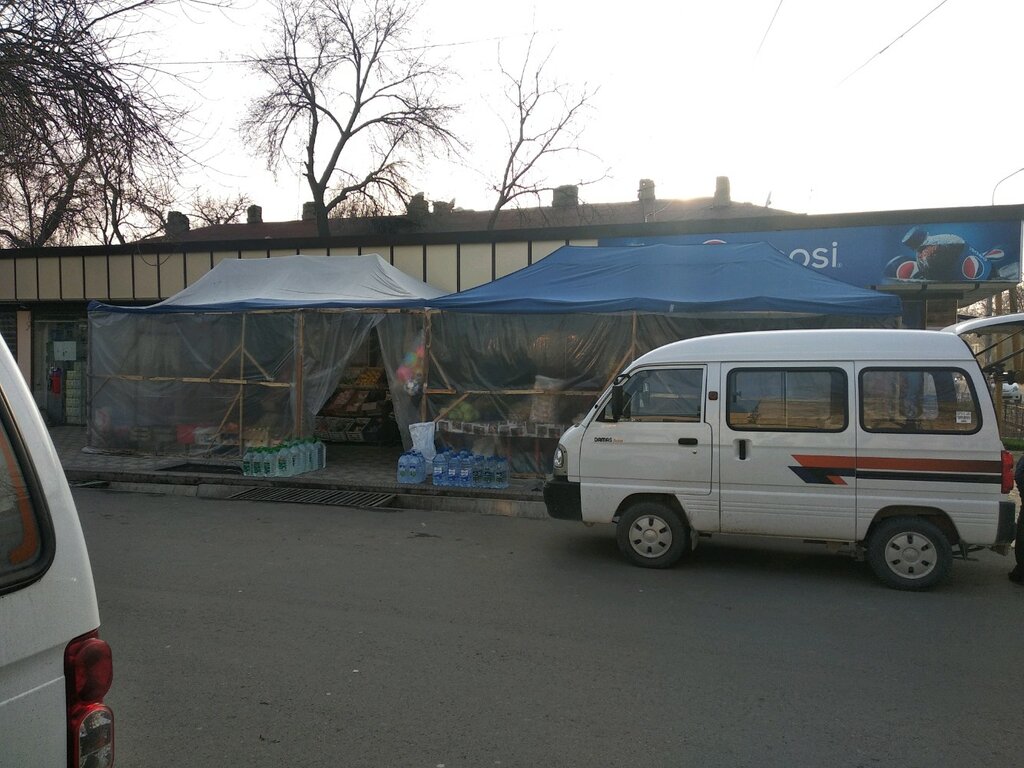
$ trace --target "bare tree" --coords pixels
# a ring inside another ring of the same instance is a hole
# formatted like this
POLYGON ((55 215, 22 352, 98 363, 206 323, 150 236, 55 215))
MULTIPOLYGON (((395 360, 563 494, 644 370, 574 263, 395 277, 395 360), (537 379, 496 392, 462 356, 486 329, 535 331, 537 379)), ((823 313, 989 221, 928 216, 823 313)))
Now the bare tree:
POLYGON ((277 0, 276 41, 273 48, 250 60, 256 71, 270 81, 270 91, 253 102, 241 126, 243 134, 266 156, 271 171, 287 158, 289 139, 296 136, 303 145, 301 166, 315 206, 318 231, 321 236, 329 235, 328 217, 333 210, 352 195, 388 203, 409 196, 408 168, 429 149, 452 150, 459 144, 448 126, 456 108, 443 102, 437 90, 448 74, 444 67, 427 59, 424 49, 406 47, 418 4, 407 0, 277 0))
MULTIPOLYGON (((36 246, 76 236, 81 227, 76 218, 94 198, 94 190, 83 182, 101 182, 116 172, 126 188, 147 170, 172 168, 182 155, 172 133, 183 113, 171 107, 155 88, 154 72, 130 45, 136 24, 149 10, 169 6, 227 4, 227 0, 0 0, 0 239, 14 246, 36 246)), ((116 222, 121 201, 98 217, 116 222)))
POLYGON ((84 198, 81 210, 81 220, 84 224, 84 230, 94 239, 104 244, 125 243, 147 238, 161 233, 164 226, 164 213, 173 206, 178 194, 174 184, 165 177, 158 175, 143 177, 127 172, 115 153, 98 155, 90 166, 90 176, 86 184, 79 185, 84 198))
POLYGON ((329 219, 360 218, 394 215, 395 210, 387 200, 356 194, 350 194, 330 211, 329 219))
POLYGON ((218 198, 213 196, 195 193, 187 207, 189 217, 206 226, 212 226, 237 222, 242 215, 252 203, 251 198, 241 193, 218 198))
MULTIPOLYGON (((532 36, 519 71, 511 71, 502 64, 499 48, 499 67, 505 84, 504 95, 507 108, 505 123, 507 142, 504 165, 500 179, 491 185, 497 196, 487 227, 493 230, 500 210, 510 203, 524 196, 539 198, 540 192, 554 189, 547 181, 544 170, 550 160, 558 155, 586 153, 580 146, 580 139, 585 127, 584 118, 597 91, 584 85, 577 88, 549 77, 547 72, 554 48, 538 60, 534 54, 534 40, 532 36)), ((577 182, 581 185, 597 182, 599 178, 577 182)))

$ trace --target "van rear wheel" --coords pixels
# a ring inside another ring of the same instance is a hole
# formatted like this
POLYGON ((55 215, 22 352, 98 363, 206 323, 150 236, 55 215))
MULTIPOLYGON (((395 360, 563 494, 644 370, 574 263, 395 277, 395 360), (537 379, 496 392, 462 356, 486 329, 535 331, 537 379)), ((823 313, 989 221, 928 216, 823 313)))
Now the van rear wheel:
POLYGON ((689 529, 679 514, 667 506, 654 502, 642 502, 632 506, 620 517, 617 527, 617 539, 620 550, 629 561, 638 566, 650 568, 668 568, 675 564, 689 548, 689 529))
POLYGON ((888 586, 902 590, 924 590, 937 584, 948 576, 952 566, 952 548, 947 538, 935 524, 923 517, 896 517, 881 522, 872 534, 867 547, 868 562, 876 576, 888 586))

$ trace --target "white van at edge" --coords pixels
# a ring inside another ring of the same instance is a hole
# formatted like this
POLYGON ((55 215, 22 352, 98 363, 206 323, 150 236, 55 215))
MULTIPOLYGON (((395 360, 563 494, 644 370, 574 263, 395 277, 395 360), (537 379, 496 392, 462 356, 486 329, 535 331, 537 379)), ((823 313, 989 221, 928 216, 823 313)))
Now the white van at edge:
POLYGON ((672 566, 705 535, 732 534, 784 537, 825 543, 835 551, 851 544, 851 553, 866 557, 874 573, 891 588, 914 590, 931 587, 948 575, 954 554, 988 547, 1006 555, 1013 538, 1016 505, 1006 497, 1013 484, 1012 456, 1004 451, 986 379, 967 344, 953 332, 904 330, 808 330, 726 334, 683 340, 655 349, 631 363, 578 424, 565 431, 555 452, 553 473, 544 487, 549 516, 592 524, 616 522, 619 548, 633 564, 657 568, 672 566))
POLYGON ((107 768, 113 764, 113 712, 102 702, 112 680, 111 648, 98 637, 99 617, 90 563, 76 510, 63 470, 37 407, 5 343, 0 338, 0 768, 24 768, 68 766, 75 768, 107 768))

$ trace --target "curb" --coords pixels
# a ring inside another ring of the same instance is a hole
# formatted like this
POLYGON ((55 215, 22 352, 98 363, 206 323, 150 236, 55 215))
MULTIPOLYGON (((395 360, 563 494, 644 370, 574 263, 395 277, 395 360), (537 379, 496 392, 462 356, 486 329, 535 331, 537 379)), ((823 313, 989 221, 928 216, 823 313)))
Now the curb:
POLYGON ((106 470, 65 469, 65 474, 71 486, 82 488, 105 488, 118 491, 196 497, 212 499, 229 499, 239 493, 256 488, 310 489, 388 494, 394 496, 394 504, 387 509, 419 509, 541 519, 548 519, 541 490, 435 488, 431 486, 413 486, 393 484, 360 484, 300 476, 288 478, 270 479, 217 474, 161 472, 118 472, 106 470))

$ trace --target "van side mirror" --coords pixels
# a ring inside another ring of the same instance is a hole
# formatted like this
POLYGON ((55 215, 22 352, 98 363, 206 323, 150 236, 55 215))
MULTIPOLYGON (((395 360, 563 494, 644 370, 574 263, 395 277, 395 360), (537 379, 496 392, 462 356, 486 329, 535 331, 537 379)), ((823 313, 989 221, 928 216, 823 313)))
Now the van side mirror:
POLYGON ((621 417, 624 409, 624 384, 628 377, 620 374, 614 381, 612 386, 610 403, 611 407, 611 414, 614 421, 618 421, 621 417))
POLYGON ((623 409, 624 398, 623 391, 623 384, 617 383, 612 385, 611 402, 611 413, 613 420, 618 421, 621 417, 623 409))

